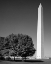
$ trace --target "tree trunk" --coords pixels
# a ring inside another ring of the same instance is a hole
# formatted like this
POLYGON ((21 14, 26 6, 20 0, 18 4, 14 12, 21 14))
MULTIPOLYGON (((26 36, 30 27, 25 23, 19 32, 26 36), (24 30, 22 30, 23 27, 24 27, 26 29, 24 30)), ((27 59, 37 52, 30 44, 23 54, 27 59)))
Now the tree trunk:
POLYGON ((25 59, 26 61, 26 56, 25 59))
POLYGON ((15 60, 15 55, 14 57, 14 62, 15 60))
POLYGON ((22 57, 22 62, 24 62, 24 57, 22 57))
POLYGON ((26 61, 26 57, 22 57, 22 60, 23 62, 26 61))

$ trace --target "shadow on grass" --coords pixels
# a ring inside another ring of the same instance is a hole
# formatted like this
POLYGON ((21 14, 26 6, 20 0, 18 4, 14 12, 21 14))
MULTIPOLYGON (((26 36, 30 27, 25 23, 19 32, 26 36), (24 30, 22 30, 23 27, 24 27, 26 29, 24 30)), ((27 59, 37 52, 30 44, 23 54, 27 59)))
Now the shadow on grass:
POLYGON ((45 61, 39 60, 25 60, 25 62, 43 62, 45 61))
POLYGON ((0 60, 1 63, 3 61, 1 60, 0 60))
POLYGON ((4 57, 0 57, 0 62, 4 61, 6 59, 4 57))
POLYGON ((8 60, 11 62, 45 62, 41 60, 22 60, 24 61, 20 60, 8 60))
POLYGON ((20 59, 12 60, 14 59, 8 58, 4 59, 2 56, 0 59, 0 63, 1 61, 5 61, 16 62, 45 62, 43 60, 39 59, 38 60, 36 59, 32 60, 28 59, 25 60, 24 58, 24 60, 20 59))

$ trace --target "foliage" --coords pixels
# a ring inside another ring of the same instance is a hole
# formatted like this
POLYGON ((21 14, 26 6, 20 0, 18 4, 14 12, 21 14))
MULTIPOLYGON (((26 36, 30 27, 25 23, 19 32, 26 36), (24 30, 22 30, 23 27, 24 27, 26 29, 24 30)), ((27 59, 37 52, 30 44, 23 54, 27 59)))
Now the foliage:
MULTIPOLYGON (((34 54, 36 50, 35 50, 33 42, 31 37, 27 35, 22 35, 22 38, 21 36, 19 40, 18 43, 19 41, 18 48, 18 55, 22 57, 33 56, 33 54, 34 54)), ((20 33, 20 35, 21 35, 21 34, 20 33)))
POLYGON ((3 42, 2 40, 0 40, 1 43, 0 43, 0 45, 2 45, 0 49, 0 51, 1 51, 2 55, 8 55, 8 56, 21 56, 21 57, 25 57, 26 58, 27 56, 33 56, 33 54, 35 54, 36 49, 35 51, 34 44, 33 44, 32 38, 29 36, 28 35, 18 34, 17 36, 16 34, 13 34, 14 33, 10 34, 10 35, 4 38, 3 42), (1 49, 1 48, 3 48, 1 49), (3 44, 3 45, 2 44, 3 44))
POLYGON ((3 47, 5 38, 5 37, 0 37, 0 52, 3 47))

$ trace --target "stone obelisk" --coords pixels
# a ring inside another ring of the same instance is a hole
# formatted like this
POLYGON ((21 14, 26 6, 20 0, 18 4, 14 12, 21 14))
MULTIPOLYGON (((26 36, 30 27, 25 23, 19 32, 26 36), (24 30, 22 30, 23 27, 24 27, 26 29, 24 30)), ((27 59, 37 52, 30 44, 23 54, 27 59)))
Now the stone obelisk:
POLYGON ((44 42, 44 35, 43 22, 43 8, 41 4, 41 2, 38 8, 38 17, 37 30, 37 59, 41 59, 44 58, 44 46, 43 48, 44 42))

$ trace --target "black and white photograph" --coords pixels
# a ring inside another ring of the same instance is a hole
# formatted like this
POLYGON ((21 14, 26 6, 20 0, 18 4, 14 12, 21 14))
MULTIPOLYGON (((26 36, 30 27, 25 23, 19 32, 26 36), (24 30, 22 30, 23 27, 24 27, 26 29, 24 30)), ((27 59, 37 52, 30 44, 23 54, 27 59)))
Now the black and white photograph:
POLYGON ((51 0, 0 0, 0 64, 27 64, 25 63, 30 64, 51 64, 51 0))

